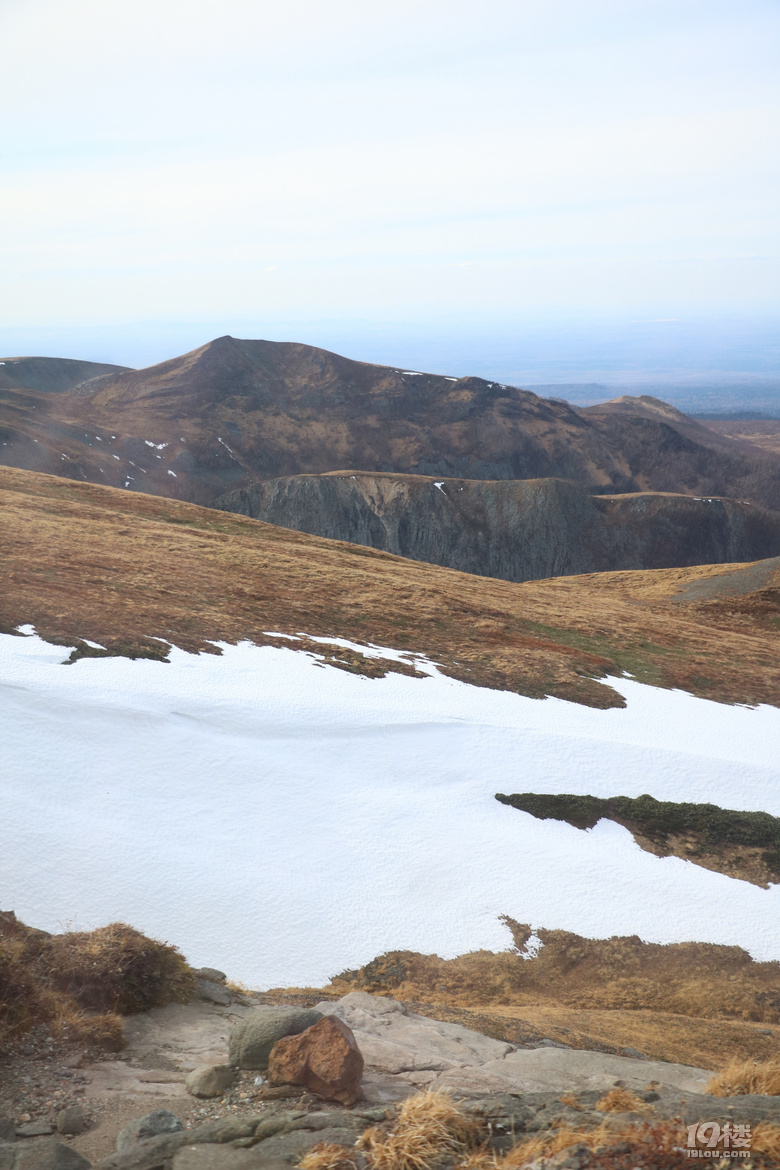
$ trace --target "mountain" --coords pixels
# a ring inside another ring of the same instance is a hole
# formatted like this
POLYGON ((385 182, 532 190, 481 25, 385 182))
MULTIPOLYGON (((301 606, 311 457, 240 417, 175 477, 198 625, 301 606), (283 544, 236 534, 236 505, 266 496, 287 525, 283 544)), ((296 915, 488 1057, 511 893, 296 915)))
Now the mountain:
POLYGON ((464 571, 513 581, 621 569, 647 569, 753 560, 780 555, 780 514, 739 501, 658 493, 592 496, 579 486, 561 479, 497 480, 456 479, 360 472, 340 472, 316 476, 297 476, 263 481, 219 497, 214 506, 298 531, 384 550, 395 554, 464 571))
POLYGON ((13 384, 0 401, 0 463, 209 505, 223 493, 266 479, 344 469, 482 480, 563 478, 592 493, 671 491, 694 495, 738 497, 780 511, 780 461, 774 455, 751 451, 652 398, 626 399, 578 411, 566 403, 479 378, 441 376, 358 362, 303 344, 236 339, 226 335, 184 355, 143 370, 104 369, 52 394, 41 388, 21 390, 33 380, 33 368, 1 367, 13 384))
POLYGON ((97 376, 127 372, 129 368, 117 365, 69 359, 42 357, 18 357, 0 359, 0 390, 24 389, 46 393, 61 393, 97 376))

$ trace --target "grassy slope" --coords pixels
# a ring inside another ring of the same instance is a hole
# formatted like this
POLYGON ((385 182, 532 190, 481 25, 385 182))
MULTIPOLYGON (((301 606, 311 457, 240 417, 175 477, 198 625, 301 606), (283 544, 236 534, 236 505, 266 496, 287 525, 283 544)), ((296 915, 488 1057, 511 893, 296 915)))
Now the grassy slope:
MULTIPOLYGON (((324 996, 337 997, 356 989, 389 996, 409 1004, 422 1014, 460 1023, 511 1042, 527 1042, 547 1037, 577 1048, 619 1052, 629 1047, 651 1058, 717 1069, 733 1056, 763 1060, 780 1058, 780 962, 756 962, 740 947, 691 942, 665 945, 644 943, 637 936, 600 940, 586 939, 562 930, 538 930, 543 945, 536 957, 523 957, 524 946, 531 934, 530 928, 505 918, 517 946, 502 953, 479 951, 448 960, 412 952, 389 952, 358 969, 337 975, 325 989, 307 989, 313 1003, 324 996)), ((285 994, 300 1001, 304 989, 267 992, 268 1002, 278 1002, 285 994)))
POLYGON ((158 637, 191 651, 207 649, 206 640, 270 642, 264 631, 345 637, 428 654, 452 677, 534 696, 553 695, 601 707, 622 705, 622 698, 597 679, 624 671, 655 685, 679 688, 723 702, 780 704, 780 571, 765 573, 737 597, 726 594, 701 600, 701 586, 736 566, 596 574, 520 584, 475 577, 360 547, 322 539, 180 502, 2 467, 0 475, 4 561, 0 621, 6 631, 29 622, 46 636, 65 639, 87 638, 105 645, 160 648, 148 639, 158 637))

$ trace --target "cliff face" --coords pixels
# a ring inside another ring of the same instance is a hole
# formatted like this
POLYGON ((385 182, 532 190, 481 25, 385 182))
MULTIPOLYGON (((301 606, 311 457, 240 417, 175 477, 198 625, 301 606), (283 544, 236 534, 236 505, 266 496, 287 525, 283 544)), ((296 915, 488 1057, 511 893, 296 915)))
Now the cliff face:
POLYGON ((609 570, 662 568, 756 560, 780 554, 780 515, 739 501, 650 493, 595 497, 570 482, 554 478, 518 481, 485 481, 357 472, 342 472, 325 475, 302 475, 264 481, 218 498, 215 506, 301 532, 362 545, 471 573, 516 581, 609 570))

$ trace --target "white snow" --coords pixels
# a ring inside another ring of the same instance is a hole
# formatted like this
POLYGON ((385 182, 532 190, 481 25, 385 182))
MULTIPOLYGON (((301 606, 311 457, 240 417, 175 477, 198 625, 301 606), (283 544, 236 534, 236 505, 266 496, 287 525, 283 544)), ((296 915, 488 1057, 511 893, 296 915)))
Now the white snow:
POLYGON ((435 482, 433 486, 442 492, 442 494, 446 494, 444 491, 444 481, 435 482))
MULTIPOLYGON (((599 711, 557 700, 536 701, 447 679, 429 663, 429 677, 368 679, 324 665, 313 652, 245 644, 198 656, 172 649, 170 664, 117 658, 85 659, 64 667, 69 649, 6 634, 0 637, 0 884, 4 905, 35 926, 56 930, 71 922, 84 929, 118 919, 178 944, 195 965, 215 964, 250 986, 316 983, 393 947, 453 955, 479 947, 504 949, 510 940, 497 915, 597 937, 635 933, 654 942, 693 939, 742 945, 758 958, 780 958, 780 885, 767 891, 673 858, 660 859, 640 850, 626 830, 606 820, 587 833, 557 821, 539 821, 493 800, 496 791, 651 795, 780 814, 780 710, 729 707, 626 680, 613 680, 628 708, 599 711)), ((402 653, 340 641, 370 654, 402 653)))
POLYGON ((170 476, 177 477, 176 473, 170 469, 169 468, 167 472, 170 476))
POLYGON ((170 444, 166 442, 155 444, 153 441, 145 440, 145 444, 157 450, 162 450, 170 444))

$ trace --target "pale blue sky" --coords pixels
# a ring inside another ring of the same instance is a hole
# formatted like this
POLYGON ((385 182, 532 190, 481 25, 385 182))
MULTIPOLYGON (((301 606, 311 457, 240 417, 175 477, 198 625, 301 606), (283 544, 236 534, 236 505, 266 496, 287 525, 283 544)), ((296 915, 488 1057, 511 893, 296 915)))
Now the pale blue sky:
POLYGON ((275 0, 0 0, 0 350, 29 349, 26 338, 48 338, 44 353, 98 333, 118 361, 154 357, 157 337, 164 356, 221 331, 312 340, 349 333, 371 322, 401 347, 406 326, 484 338, 532 330, 616 326, 654 320, 772 322, 780 309, 780 4, 773 0, 275 0))

